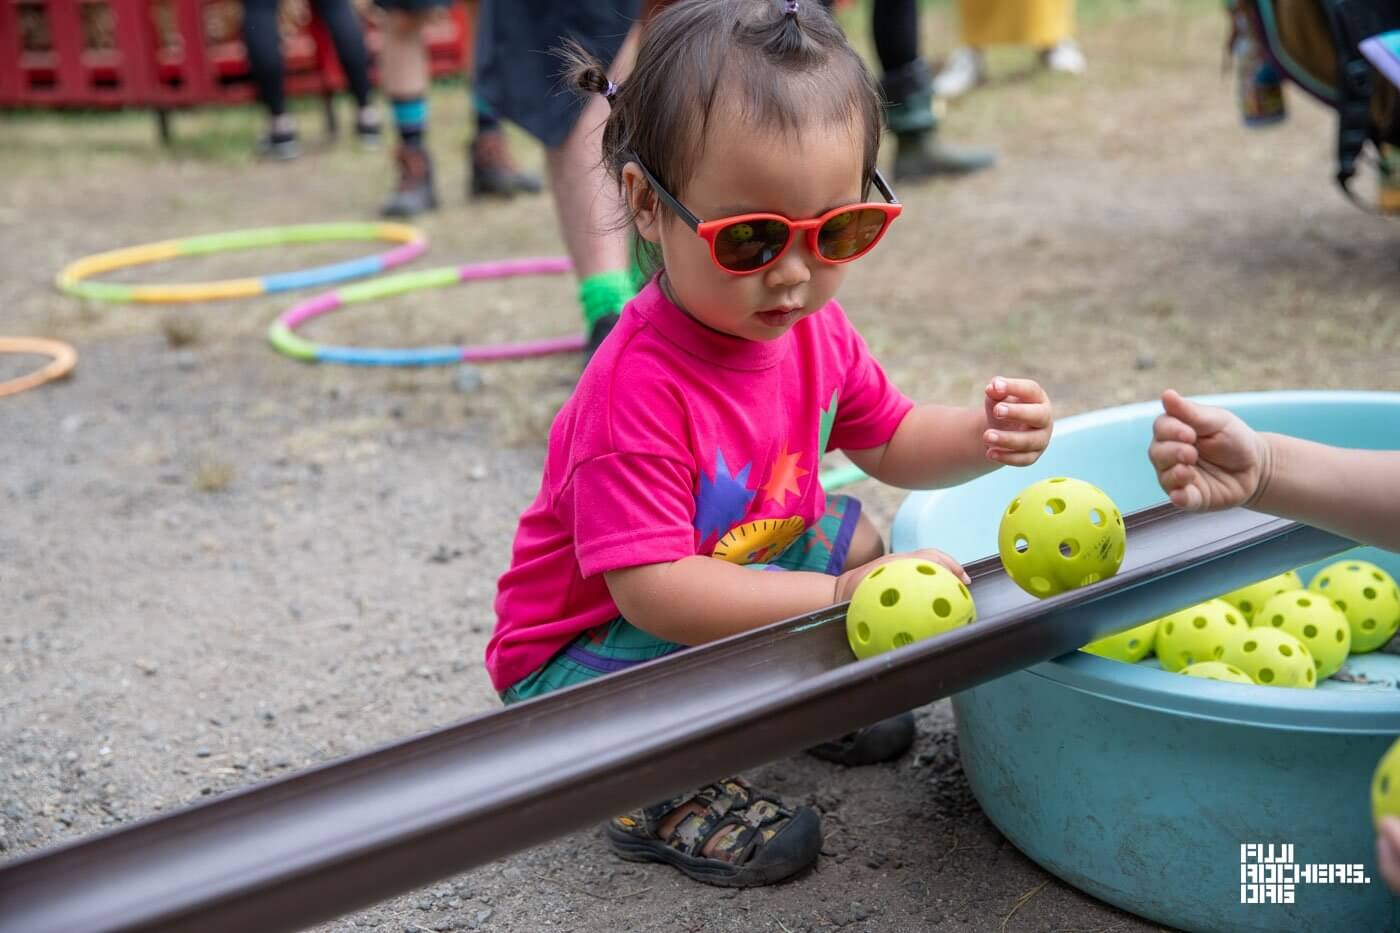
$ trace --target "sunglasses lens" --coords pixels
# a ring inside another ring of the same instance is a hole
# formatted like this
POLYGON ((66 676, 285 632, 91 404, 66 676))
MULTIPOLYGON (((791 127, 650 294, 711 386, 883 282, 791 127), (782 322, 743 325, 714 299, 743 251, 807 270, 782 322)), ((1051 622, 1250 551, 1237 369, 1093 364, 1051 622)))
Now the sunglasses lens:
POLYGON ((787 244, 790 234, 790 227, 782 221, 757 219, 732 224, 721 229, 714 238, 714 251, 717 261, 726 269, 736 272, 754 271, 772 261, 787 244))
POLYGON ((843 212, 832 217, 818 231, 818 249, 825 259, 840 261, 857 257, 869 249, 878 238, 888 221, 887 215, 882 211, 870 209, 861 209, 843 212))

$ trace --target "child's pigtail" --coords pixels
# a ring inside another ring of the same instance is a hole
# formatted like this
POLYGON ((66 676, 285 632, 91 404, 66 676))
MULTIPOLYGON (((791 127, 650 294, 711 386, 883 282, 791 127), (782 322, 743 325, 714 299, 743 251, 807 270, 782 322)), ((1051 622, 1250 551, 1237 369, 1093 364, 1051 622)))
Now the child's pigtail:
POLYGON ((563 65, 563 73, 566 82, 583 92, 602 94, 612 105, 620 87, 609 79, 601 63, 573 38, 566 40, 561 48, 556 53, 563 65))
POLYGON ((762 50, 776 62, 793 68, 806 68, 818 63, 823 56, 821 51, 809 41, 802 24, 802 17, 829 15, 813 0, 804 5, 800 0, 779 0, 774 4, 778 15, 766 21, 740 28, 736 33, 742 40, 762 50))

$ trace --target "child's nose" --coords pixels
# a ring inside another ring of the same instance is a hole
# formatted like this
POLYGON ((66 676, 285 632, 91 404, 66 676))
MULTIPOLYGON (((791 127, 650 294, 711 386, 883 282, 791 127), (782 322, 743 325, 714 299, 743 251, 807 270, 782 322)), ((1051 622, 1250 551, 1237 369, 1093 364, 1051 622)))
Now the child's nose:
POLYGON ((783 256, 765 272, 765 284, 771 288, 788 288, 808 282, 811 277, 811 264, 817 261, 811 256, 804 238, 793 244, 783 256))

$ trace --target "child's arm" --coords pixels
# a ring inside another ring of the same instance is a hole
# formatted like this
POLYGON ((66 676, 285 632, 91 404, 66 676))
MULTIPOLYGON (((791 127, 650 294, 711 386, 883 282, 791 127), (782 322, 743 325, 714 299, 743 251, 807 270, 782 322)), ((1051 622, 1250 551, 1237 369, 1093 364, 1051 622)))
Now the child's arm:
POLYGON ((702 644, 848 600, 861 580, 877 566, 899 558, 921 557, 948 567, 966 582, 970 582, 963 568, 949 556, 931 548, 903 554, 887 555, 837 575, 799 571, 765 571, 747 568, 718 558, 696 555, 672 562, 638 566, 605 573, 606 583, 621 615, 632 624, 658 637, 684 645, 702 644))
POLYGON ((1288 436, 1256 432, 1230 411, 1191 402, 1169 389, 1162 396, 1165 413, 1157 418, 1149 454, 1163 489, 1177 507, 1193 511, 1209 511, 1240 506, 1304 522, 1361 542, 1392 550, 1400 549, 1400 452, 1337 448, 1288 436))
POLYGON ((868 474, 892 486, 914 489, 950 486, 976 477, 1002 464, 1025 466, 1035 463, 1050 441, 1053 421, 1052 407, 1044 389, 1032 380, 997 377, 985 388, 984 410, 925 404, 908 411, 888 443, 871 449, 846 451, 851 460, 868 474))

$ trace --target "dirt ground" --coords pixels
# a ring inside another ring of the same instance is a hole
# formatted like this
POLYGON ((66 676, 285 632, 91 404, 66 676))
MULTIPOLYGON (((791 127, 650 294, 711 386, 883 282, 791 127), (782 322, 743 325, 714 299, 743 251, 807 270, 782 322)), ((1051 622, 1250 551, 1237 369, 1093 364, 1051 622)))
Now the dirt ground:
MULTIPOLYGON (((242 111, 178 116, 173 151, 154 145, 149 117, 0 117, 0 334, 53 336, 75 343, 82 357, 74 379, 0 401, 0 857, 9 858, 497 708, 481 664, 496 577, 506 566, 515 518, 536 492, 546 430, 578 373, 573 357, 459 370, 369 371, 297 363, 269 350, 262 331, 291 298, 162 307, 91 304, 56 294, 50 280, 63 263, 92 252, 169 237, 294 222, 370 218, 387 182, 386 157, 329 144, 288 165, 256 165, 248 155, 257 120, 242 111)), ((881 249, 853 269, 841 298, 896 381, 916 398, 969 404, 991 374, 1028 374, 1046 385, 1061 415, 1152 397, 1168 385, 1190 392, 1297 387, 1400 388, 1395 225, 1350 207, 1330 186, 1333 118, 1295 93, 1287 125, 1263 133, 1242 129, 1220 61, 1225 25, 1215 2, 1095 3, 1082 29, 1092 72, 1081 81, 1032 74, 1028 55, 998 55, 995 82, 949 112, 946 135, 999 148, 999 168, 968 180, 899 189, 907 211, 881 249)), ((615 862, 595 832, 576 834, 322 926, 326 930, 828 931, 1141 931, 1158 929, 1053 879, 1015 850, 982 815, 962 775, 947 701, 922 709, 917 749, 893 765, 848 772, 805 757, 775 762, 751 777, 823 812, 829 842, 816 873, 790 885, 737 893, 702 888, 665 869, 615 862)), ((571 279, 551 278, 424 292, 341 313, 307 328, 313 340, 365 345, 488 341, 576 331, 571 279)), ((433 139, 445 208, 425 221, 433 250, 412 267, 561 252, 548 198, 463 207, 464 93, 451 85, 435 92, 433 139)), ((173 281, 279 271, 365 251, 347 245, 188 259, 111 276, 122 281, 173 281)), ((902 494, 865 484, 855 489, 886 529, 902 494)), ((945 51, 953 33, 942 7, 928 18, 928 49, 945 51)), ((0 356, 0 380, 29 369, 34 359, 0 356)), ((538 165, 538 149, 521 140, 521 157, 538 165)))

